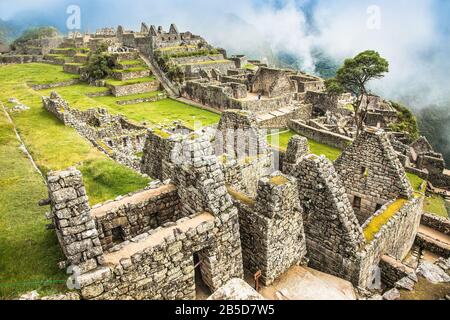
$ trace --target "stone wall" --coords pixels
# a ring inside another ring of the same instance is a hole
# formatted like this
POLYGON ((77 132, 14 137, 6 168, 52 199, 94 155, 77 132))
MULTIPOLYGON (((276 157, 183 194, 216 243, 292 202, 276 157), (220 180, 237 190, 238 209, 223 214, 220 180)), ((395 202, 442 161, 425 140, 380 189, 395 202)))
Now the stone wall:
POLYGON ((273 158, 271 154, 261 155, 257 157, 250 157, 238 161, 237 159, 224 155, 221 157, 222 163, 222 169, 224 173, 226 184, 231 186, 238 191, 255 198, 257 192, 258 182, 261 178, 270 174, 273 170, 273 158))
MULTIPOLYGON (((379 264, 382 255, 389 255, 397 260, 403 261, 411 249, 415 241, 419 228, 422 214, 423 198, 415 198, 407 201, 388 221, 386 221, 374 237, 373 241, 368 241, 364 248, 364 257, 361 263, 361 267, 359 284, 364 287, 370 286, 373 281, 373 273, 379 264)), ((390 203, 384 206, 374 215, 367 222, 363 227, 364 228, 371 223, 371 220, 385 211, 390 203)))
POLYGON ((81 173, 74 168, 69 168, 68 170, 60 172, 50 172, 47 177, 47 182, 49 197, 51 208, 50 217, 54 223, 57 236, 68 264, 78 266, 82 272, 87 272, 95 269, 104 262, 103 257, 103 251, 96 227, 95 222, 90 213, 89 203, 81 173))
POLYGON ((171 222, 174 222, 184 217, 179 210, 179 200, 177 192, 177 188, 173 185, 164 185, 153 189, 143 190, 107 203, 93 207, 91 212, 96 222, 96 227, 98 231, 100 240, 104 251, 108 251, 120 243, 126 242, 144 233, 157 228, 171 222))
POLYGON ((239 211, 241 236, 244 264, 245 269, 252 274, 262 271, 262 284, 270 285, 292 266, 300 264, 304 259, 306 252, 306 246, 300 205, 295 180, 276 172, 270 176, 260 180, 255 205, 250 207, 242 203, 238 203, 239 211))
POLYGON ((294 83, 289 77, 287 72, 283 70, 279 69, 275 69, 264 67, 259 68, 254 77, 251 84, 251 91, 254 93, 260 93, 271 98, 280 96, 285 95, 288 93, 293 93, 297 91, 294 83))
POLYGON ((381 270, 381 282, 389 288, 393 288, 397 282, 406 277, 414 277, 415 273, 413 269, 405 265, 398 260, 384 254, 381 258, 379 266, 381 270))
POLYGON ((422 217, 422 224, 440 232, 446 235, 450 235, 450 219, 445 219, 445 218, 434 215, 435 214, 424 213, 422 217))
POLYGON ((67 126, 75 128, 79 134, 87 139, 102 151, 117 161, 140 172, 140 161, 136 154, 143 151, 147 129, 129 122, 120 116, 112 116, 104 109, 91 109, 84 111, 73 109, 56 93, 52 92, 50 97, 43 97, 44 108, 51 113, 67 126))
POLYGON ((256 118, 251 112, 240 110, 228 110, 223 112, 216 133, 215 139, 216 154, 219 155, 225 153, 239 160, 250 157, 254 157, 268 153, 267 142, 265 132, 260 130, 256 118))
POLYGON ((140 83, 128 85, 122 85, 118 86, 114 85, 108 85, 108 88, 110 88, 112 93, 115 97, 119 97, 136 94, 156 91, 159 89, 160 85, 159 81, 155 80, 153 81, 140 83))
POLYGON ((112 77, 117 80, 121 81, 125 81, 133 79, 146 77, 150 76, 150 71, 148 70, 142 70, 138 71, 123 71, 119 72, 117 71, 112 73, 112 77))
POLYGON ((367 129, 356 139, 352 145, 345 149, 341 155, 335 162, 335 167, 342 180, 359 221, 362 224, 382 206, 388 202, 400 197, 409 199, 412 195, 412 189, 407 178, 404 170, 385 132, 367 129))
MULTIPOLYGON (((179 158, 184 155, 184 161, 173 163, 172 179, 177 186, 177 194, 181 204, 180 209, 184 217, 176 222, 170 222, 141 234, 107 253, 103 252, 98 234, 86 196, 82 196, 83 204, 82 210, 73 209, 73 215, 83 214, 83 228, 67 229, 67 235, 74 239, 83 239, 87 222, 92 229, 92 233, 85 234, 95 240, 83 241, 80 245, 76 244, 75 258, 70 257, 72 263, 78 266, 84 257, 97 260, 89 261, 89 268, 83 269, 77 280, 81 287, 82 299, 196 299, 195 274, 195 262, 197 256, 200 262, 199 271, 202 278, 211 291, 217 290, 232 278, 243 278, 243 270, 239 228, 238 213, 226 189, 224 178, 208 138, 193 134, 185 137, 175 148, 179 158)), ((57 181, 59 186, 63 185, 68 189, 61 192, 56 188, 49 188, 52 210, 58 218, 56 210, 71 208, 72 202, 85 193, 81 179, 71 180, 72 175, 65 172, 51 173, 51 181, 57 181), (74 186, 80 187, 78 194, 74 186)), ((124 211, 135 205, 132 199, 122 199, 124 211)), ((133 217, 132 213, 123 211, 127 217, 133 217)), ((64 216, 72 216, 71 211, 64 212, 64 216)), ((59 225, 59 217, 54 224, 59 225)), ((65 250, 65 242, 60 243, 65 250)), ((75 176, 81 177, 78 171, 75 176)), ((113 214, 112 210, 105 210, 113 214)))
POLYGON ((300 121, 294 120, 289 121, 289 128, 299 134, 315 141, 337 148, 342 150, 346 148, 351 144, 353 140, 351 138, 328 131, 323 130, 312 127, 300 121))

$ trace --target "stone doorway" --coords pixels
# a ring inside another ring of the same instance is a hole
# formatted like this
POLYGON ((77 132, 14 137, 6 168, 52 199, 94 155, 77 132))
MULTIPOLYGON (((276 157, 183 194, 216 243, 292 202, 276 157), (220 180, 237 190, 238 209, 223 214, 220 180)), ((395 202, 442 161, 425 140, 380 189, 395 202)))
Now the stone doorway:
POLYGON ((207 284, 208 281, 207 276, 212 273, 206 271, 208 267, 206 263, 205 254, 202 250, 194 253, 193 257, 195 277, 196 297, 197 300, 206 300, 212 293, 210 289, 207 284))

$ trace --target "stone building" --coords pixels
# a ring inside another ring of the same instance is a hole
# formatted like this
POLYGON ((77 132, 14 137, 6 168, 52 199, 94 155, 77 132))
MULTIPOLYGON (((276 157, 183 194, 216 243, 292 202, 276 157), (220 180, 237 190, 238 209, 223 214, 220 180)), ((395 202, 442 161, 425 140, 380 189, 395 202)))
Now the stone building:
POLYGON ((422 211, 422 198, 411 197, 411 188, 408 182, 404 182, 405 173, 398 160, 392 147, 383 133, 369 130, 344 151, 341 159, 335 165, 326 158, 313 155, 305 155, 307 149, 300 137, 294 137, 289 145, 283 171, 297 179, 300 201, 303 211, 303 218, 307 248, 307 257, 312 268, 349 280, 356 286, 367 288, 371 286, 382 255, 388 254, 398 260, 403 260, 412 246, 419 228, 422 211), (365 195, 372 206, 371 196, 386 197, 376 201, 385 201, 371 212, 367 209, 363 216, 353 202, 357 188, 361 186, 356 180, 352 186, 350 181, 357 178, 368 179, 367 191, 361 190, 361 198, 365 195), (392 189, 379 194, 371 188, 377 185, 377 178, 382 180, 392 189), (379 157, 373 157, 365 152, 367 147, 379 157), (342 168, 344 159, 350 159, 344 172, 342 168), (361 166, 373 171, 367 177, 361 166), (380 221, 382 216, 390 214, 386 221, 380 221), (362 143, 367 142, 370 148, 362 143))
POLYGON ((256 73, 252 81, 251 88, 252 92, 264 95, 270 98, 285 95, 291 93, 295 93, 297 90, 295 83, 291 80, 287 72, 283 70, 264 67, 260 67, 256 73))
POLYGON ((238 215, 225 186, 224 177, 208 139, 191 135, 175 149, 186 157, 184 163, 176 164, 172 176, 175 185, 163 185, 136 193, 91 209, 88 200, 80 172, 73 168, 66 171, 48 173, 49 198, 52 219, 61 245, 67 259, 67 264, 78 267, 78 281, 83 299, 196 299, 196 272, 212 293, 233 278, 243 278, 243 272, 238 215))
POLYGON ((399 197, 409 199, 412 195, 412 190, 407 178, 404 170, 391 144, 387 135, 384 131, 378 131, 370 129, 366 129, 354 142, 350 147, 345 150, 335 163, 336 169, 344 185, 358 219, 363 224, 369 217, 387 203, 399 197))

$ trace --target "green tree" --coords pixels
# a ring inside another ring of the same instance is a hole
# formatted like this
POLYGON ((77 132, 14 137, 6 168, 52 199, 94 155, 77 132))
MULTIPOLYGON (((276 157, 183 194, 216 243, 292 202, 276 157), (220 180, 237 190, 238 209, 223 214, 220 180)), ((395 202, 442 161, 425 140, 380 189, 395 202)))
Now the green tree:
POLYGON ((86 75, 89 80, 98 80, 107 78, 112 72, 116 65, 115 64, 114 60, 110 55, 103 51, 104 47, 99 47, 97 51, 89 56, 88 63, 86 69, 86 75))
POLYGON ((383 78, 388 71, 389 73, 389 64, 387 60, 380 56, 378 52, 370 50, 361 53, 353 58, 345 60, 344 65, 338 70, 335 78, 328 79, 325 83, 329 94, 335 95, 339 95, 345 92, 351 92, 356 98, 353 107, 355 111, 355 122, 357 129, 357 136, 359 135, 363 127, 367 112, 367 103, 366 103, 368 95, 367 84, 372 80, 383 78))

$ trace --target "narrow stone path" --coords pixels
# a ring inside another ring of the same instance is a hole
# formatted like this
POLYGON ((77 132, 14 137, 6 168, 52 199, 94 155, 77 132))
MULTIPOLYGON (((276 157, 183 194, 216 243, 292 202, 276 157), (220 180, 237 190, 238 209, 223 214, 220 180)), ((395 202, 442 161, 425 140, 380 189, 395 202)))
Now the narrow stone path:
POLYGON ((149 58, 143 54, 139 53, 140 57, 146 64, 149 67, 152 72, 154 76, 156 76, 163 86, 166 91, 169 95, 174 97, 178 97, 180 94, 179 90, 172 84, 168 78, 164 75, 162 71, 153 59, 149 58))
POLYGON ((421 225, 419 229, 419 233, 424 235, 435 240, 447 245, 450 246, 450 236, 446 235, 443 233, 426 226, 422 225, 421 225))

